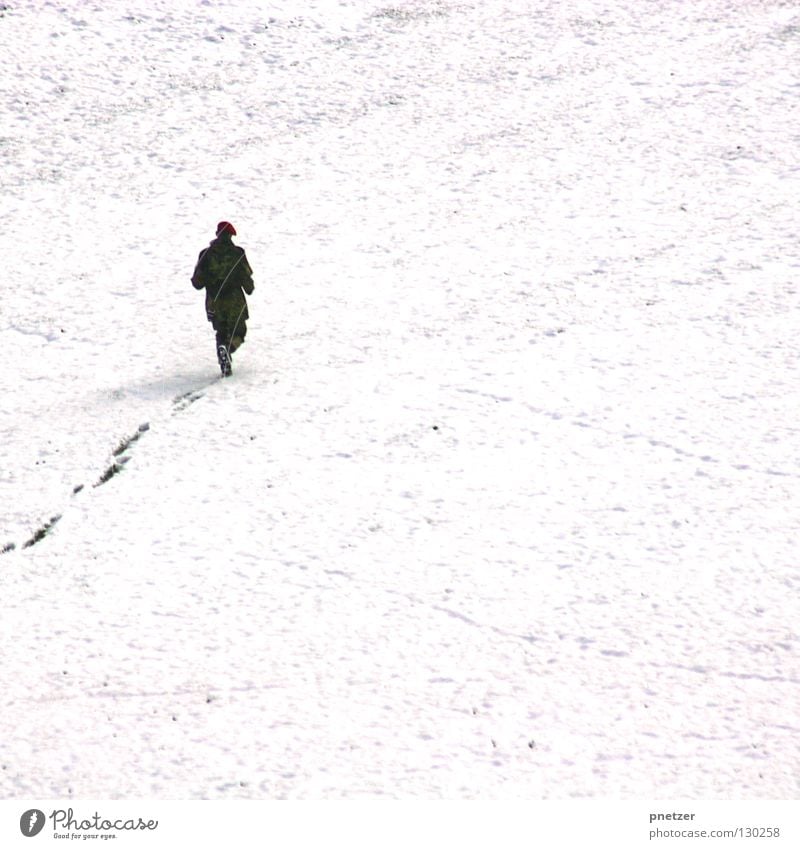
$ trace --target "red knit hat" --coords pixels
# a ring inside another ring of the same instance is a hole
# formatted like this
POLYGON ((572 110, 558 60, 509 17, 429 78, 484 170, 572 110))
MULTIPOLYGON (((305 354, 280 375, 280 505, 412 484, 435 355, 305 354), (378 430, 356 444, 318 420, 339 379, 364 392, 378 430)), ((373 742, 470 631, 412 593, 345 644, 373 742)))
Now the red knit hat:
POLYGON ((236 231, 232 224, 226 221, 222 221, 217 224, 216 235, 218 236, 222 233, 226 233, 232 236, 236 236, 236 231))

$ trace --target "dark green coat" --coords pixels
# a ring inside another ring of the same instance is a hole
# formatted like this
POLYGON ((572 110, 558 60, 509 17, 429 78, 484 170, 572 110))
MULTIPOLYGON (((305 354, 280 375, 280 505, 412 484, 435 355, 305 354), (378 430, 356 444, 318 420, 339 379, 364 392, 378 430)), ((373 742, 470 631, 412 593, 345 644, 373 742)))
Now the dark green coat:
POLYGON ((230 234, 222 233, 210 243, 209 247, 200 252, 192 278, 193 288, 206 290, 206 312, 216 331, 238 322, 243 323, 249 316, 245 294, 253 294, 254 288, 251 268, 247 260, 244 249, 233 244, 230 234))

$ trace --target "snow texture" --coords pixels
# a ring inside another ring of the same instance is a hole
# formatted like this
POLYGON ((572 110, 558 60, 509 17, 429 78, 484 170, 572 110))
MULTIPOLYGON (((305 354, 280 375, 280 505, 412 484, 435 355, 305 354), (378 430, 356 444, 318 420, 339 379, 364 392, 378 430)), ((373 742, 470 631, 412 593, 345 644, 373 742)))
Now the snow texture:
POLYGON ((0 11, 0 176, 4 227, 0 391, 0 646, 0 793, 3 797, 316 798, 795 798, 800 791, 798 270, 800 12, 779 0, 540 0, 308 2, 53 2, 10 0, 0 11), (188 277, 220 218, 233 221, 256 274, 248 337, 229 380, 219 380, 212 333, 188 277))

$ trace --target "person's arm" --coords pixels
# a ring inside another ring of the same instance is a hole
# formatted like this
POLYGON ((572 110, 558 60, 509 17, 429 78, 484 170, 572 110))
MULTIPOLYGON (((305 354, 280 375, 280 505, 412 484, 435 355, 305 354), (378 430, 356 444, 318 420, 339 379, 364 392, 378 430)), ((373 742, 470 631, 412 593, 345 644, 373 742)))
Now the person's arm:
POLYGON ((195 289, 199 290, 204 288, 206 284, 205 275, 205 266, 204 259, 208 249, 204 249, 199 255, 198 260, 191 279, 192 284, 195 289))
POLYGON ((254 290, 253 273, 245 254, 243 250, 242 257, 243 272, 242 281, 242 287, 247 295, 251 295, 254 290))

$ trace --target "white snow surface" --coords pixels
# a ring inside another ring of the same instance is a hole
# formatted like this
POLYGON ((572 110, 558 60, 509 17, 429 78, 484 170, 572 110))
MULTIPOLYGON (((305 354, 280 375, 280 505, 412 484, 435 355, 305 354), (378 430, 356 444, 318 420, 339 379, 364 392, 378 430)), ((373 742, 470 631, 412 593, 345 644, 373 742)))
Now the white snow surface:
POLYGON ((794 1, 474 0, 43 2, 0 3, 0 147, 3 235, 0 406, 0 794, 6 798, 796 798, 800 790, 798 256, 800 11, 794 1), (256 275, 248 337, 227 380, 219 380, 212 332, 189 276, 218 219, 231 219, 256 275), (97 487, 113 461, 122 471, 97 487))

